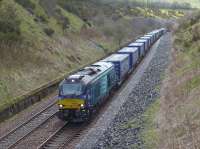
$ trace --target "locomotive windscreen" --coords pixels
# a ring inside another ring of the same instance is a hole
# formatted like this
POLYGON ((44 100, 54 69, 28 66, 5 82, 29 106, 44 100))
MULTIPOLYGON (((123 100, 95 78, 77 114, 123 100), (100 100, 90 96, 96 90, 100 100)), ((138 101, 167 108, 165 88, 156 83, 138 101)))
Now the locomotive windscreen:
POLYGON ((82 84, 78 83, 65 83, 67 84, 64 83, 61 88, 60 94, 64 96, 69 95, 81 95, 83 90, 82 84))

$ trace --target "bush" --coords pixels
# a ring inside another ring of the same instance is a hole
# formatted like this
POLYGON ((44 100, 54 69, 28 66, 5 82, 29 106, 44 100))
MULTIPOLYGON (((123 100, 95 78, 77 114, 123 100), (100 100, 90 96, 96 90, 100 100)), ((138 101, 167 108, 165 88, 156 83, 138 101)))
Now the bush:
POLYGON ((15 1, 26 9, 28 10, 29 9, 33 9, 31 10, 35 9, 35 4, 29 0, 15 0, 15 1))
POLYGON ((56 9, 56 17, 58 21, 58 23, 62 25, 62 29, 64 30, 69 28, 70 24, 70 23, 69 19, 65 16, 64 17, 60 9, 56 9))
POLYGON ((16 41, 21 39, 20 36, 21 34, 20 29, 20 25, 21 23, 16 14, 16 11, 14 7, 10 4, 6 5, 4 5, 2 9, 0 6, 0 15, 1 13, 0 22, 0 40, 3 41, 8 41, 12 40, 16 41))
POLYGON ((95 5, 93 5, 93 0, 58 0, 58 3, 61 7, 70 12, 77 15, 78 16, 83 20, 88 20, 86 21, 92 20, 90 19, 97 15, 97 10, 95 9, 95 5))
POLYGON ((34 19, 35 22, 39 22, 48 23, 48 21, 45 16, 39 15, 41 16, 36 16, 34 19))
POLYGON ((44 28, 44 32, 49 36, 52 36, 54 34, 54 30, 50 28, 44 28))
POLYGON ((191 45, 191 43, 187 41, 184 41, 184 47, 189 48, 191 45))
POLYGON ((197 41, 200 40, 200 24, 197 24, 193 26, 192 31, 192 39, 193 41, 197 41))

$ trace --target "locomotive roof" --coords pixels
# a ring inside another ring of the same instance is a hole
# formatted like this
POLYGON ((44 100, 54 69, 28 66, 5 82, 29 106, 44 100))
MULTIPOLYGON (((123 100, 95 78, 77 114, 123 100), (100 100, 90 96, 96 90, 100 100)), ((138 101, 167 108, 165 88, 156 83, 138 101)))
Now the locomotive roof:
POLYGON ((97 62, 91 65, 86 67, 71 75, 67 78, 64 80, 67 82, 84 82, 82 83, 87 84, 89 83, 100 75, 107 70, 113 67, 113 64, 108 62, 103 62, 99 61, 101 62, 97 62))
POLYGON ((102 61, 106 62, 104 61, 122 61, 128 57, 130 56, 127 54, 113 54, 108 57, 102 60, 102 61))
POLYGON ((134 42, 128 45, 129 46, 143 46, 145 44, 143 43, 138 42, 134 42))
POLYGON ((120 48, 119 52, 134 52, 138 50, 138 47, 125 47, 121 49, 120 48))

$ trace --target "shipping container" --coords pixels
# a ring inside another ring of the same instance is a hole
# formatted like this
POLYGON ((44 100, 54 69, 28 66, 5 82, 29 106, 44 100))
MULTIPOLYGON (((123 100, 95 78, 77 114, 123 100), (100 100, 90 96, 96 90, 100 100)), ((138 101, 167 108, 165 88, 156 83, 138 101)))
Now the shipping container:
POLYGON ((160 36, 159 35, 159 30, 155 30, 147 34, 149 35, 153 35, 154 39, 154 42, 158 40, 160 36))
POLYGON ((161 35, 163 35, 168 31, 164 28, 162 28, 160 29, 161 35))
POLYGON ((142 37, 150 37, 151 45, 151 46, 154 44, 154 40, 153 35, 147 34, 142 37))
POLYGON ((116 53, 125 54, 129 54, 130 59, 129 60, 129 68, 131 71, 135 68, 137 63, 139 60, 139 49, 136 47, 126 47, 121 49, 116 53))
POLYGON ((153 43, 156 42, 156 34, 154 33, 149 33, 146 35, 151 35, 153 38, 153 43))
POLYGON ((145 53, 145 44, 144 43, 140 43, 134 42, 130 44, 126 47, 137 47, 139 50, 139 57, 144 57, 145 53))
POLYGON ((155 30, 154 32, 156 36, 156 40, 158 40, 160 36, 159 34, 159 30, 155 30))
POLYGON ((143 36, 144 37, 140 37, 140 39, 145 40, 149 41, 148 42, 148 49, 150 49, 151 45, 151 37, 147 37, 143 36))
POLYGON ((145 51, 147 51, 149 46, 148 41, 147 39, 138 39, 134 42, 140 43, 144 43, 145 45, 145 51))
POLYGON ((102 61, 106 62, 110 62, 114 64, 115 68, 115 70, 117 77, 117 81, 119 85, 125 80, 125 78, 129 71, 129 55, 127 54, 113 54, 108 57, 102 60, 102 61))

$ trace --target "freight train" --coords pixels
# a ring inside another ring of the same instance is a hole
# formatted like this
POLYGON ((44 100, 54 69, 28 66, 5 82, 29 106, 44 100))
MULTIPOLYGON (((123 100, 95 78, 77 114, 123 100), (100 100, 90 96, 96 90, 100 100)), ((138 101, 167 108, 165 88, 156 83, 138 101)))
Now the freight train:
POLYGON ((89 120, 94 110, 100 107, 104 101, 108 99, 109 95, 124 82, 128 75, 135 69, 137 65, 145 56, 150 49, 153 44, 166 32, 166 28, 160 28, 162 29, 155 30, 141 37, 134 42, 121 49, 105 58, 80 70, 73 74, 67 77, 60 83, 59 88, 59 98, 57 102, 59 108, 58 117, 63 120, 74 122, 83 122, 89 120))

